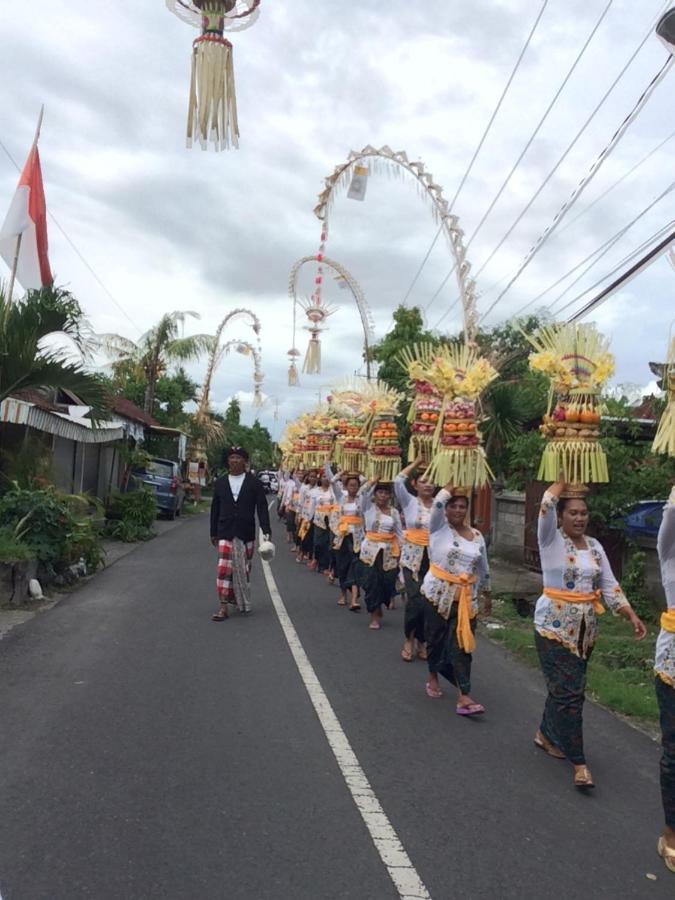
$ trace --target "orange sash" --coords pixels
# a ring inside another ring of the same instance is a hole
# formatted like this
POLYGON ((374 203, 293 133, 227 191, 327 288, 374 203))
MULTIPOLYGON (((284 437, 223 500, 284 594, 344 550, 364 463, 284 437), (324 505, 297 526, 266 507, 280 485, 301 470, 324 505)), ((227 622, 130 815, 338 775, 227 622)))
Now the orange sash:
POLYGON ((344 535, 348 533, 350 525, 356 526, 362 524, 362 519, 360 515, 344 515, 340 517, 339 527, 339 533, 344 535))
POLYGON ((470 624, 471 619, 475 617, 471 607, 472 595, 471 586, 477 581, 476 577, 465 573, 455 575, 443 569, 432 562, 430 566, 430 573, 438 578, 451 584, 460 586, 459 594, 457 598, 458 606, 458 617, 456 633, 459 647, 467 653, 472 653, 475 649, 475 639, 470 624))
POLYGON ((366 532, 366 539, 374 543, 386 543, 391 544, 391 551, 393 556, 396 557, 400 556, 400 550, 396 535, 394 532, 366 532))
POLYGON ((661 616, 660 623, 662 629, 670 633, 675 633, 675 609, 671 609, 666 612, 663 612, 661 616))
POLYGON ((601 602, 602 592, 598 590, 588 593, 578 593, 568 590, 549 588, 544 588, 543 593, 547 598, 556 602, 573 603, 592 603, 596 614, 601 615, 605 613, 605 609, 601 602))
POLYGON ((429 547, 429 531, 426 529, 411 529, 413 528, 404 530, 404 537, 407 542, 419 547, 429 547))

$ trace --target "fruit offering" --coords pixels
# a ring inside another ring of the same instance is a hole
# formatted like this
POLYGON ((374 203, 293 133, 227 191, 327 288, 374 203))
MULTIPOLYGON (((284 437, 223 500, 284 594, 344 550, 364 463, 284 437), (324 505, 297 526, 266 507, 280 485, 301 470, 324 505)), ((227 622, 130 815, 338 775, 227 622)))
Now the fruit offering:
POLYGON ((349 468, 346 463, 345 456, 345 452, 349 444, 349 449, 355 449, 361 453, 365 453, 367 446, 364 438, 361 440, 359 446, 353 447, 355 441, 359 443, 358 439, 361 431, 361 427, 355 420, 341 419, 337 422, 336 431, 336 437, 333 455, 338 468, 343 469, 349 468))
POLYGON ((427 382, 415 379, 414 383, 415 397, 410 411, 411 433, 410 445, 408 454, 410 458, 420 457, 428 461, 431 455, 434 437, 441 412, 442 401, 438 392, 427 382))
POLYGON ((375 418, 370 435, 368 446, 369 457, 368 462, 368 477, 376 477, 386 481, 391 481, 399 473, 401 466, 401 450, 399 443, 397 427, 393 416, 382 415, 375 418))
POLYGON ((475 414, 475 404, 469 401, 456 400, 448 403, 445 408, 440 442, 443 447, 451 448, 476 447, 479 443, 475 414))
POLYGON ((560 398, 550 414, 544 416, 543 423, 540 427, 541 434, 549 440, 558 441, 574 440, 579 441, 597 441, 600 436, 600 430, 601 416, 593 397, 584 398, 582 402, 573 397, 565 396, 560 398))

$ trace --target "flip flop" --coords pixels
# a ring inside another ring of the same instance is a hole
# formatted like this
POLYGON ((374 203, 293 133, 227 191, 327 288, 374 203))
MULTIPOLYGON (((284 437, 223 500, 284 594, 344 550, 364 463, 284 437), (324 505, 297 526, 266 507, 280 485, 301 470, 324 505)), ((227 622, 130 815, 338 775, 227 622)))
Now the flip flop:
POLYGON ((401 649, 400 654, 402 660, 409 663, 413 661, 413 652, 409 649, 405 647, 401 649))
POLYGON ((671 872, 675 873, 675 851, 668 847, 663 836, 661 836, 658 841, 657 848, 658 854, 663 860, 665 865, 671 872))
POLYGON ((212 621, 220 622, 228 619, 229 615, 227 611, 219 610, 218 612, 212 615, 212 621))
POLYGON ((485 712, 485 708, 479 703, 474 703, 464 706, 456 706, 456 714, 462 716, 473 716, 482 714, 485 712))
POLYGON ((427 696, 433 699, 438 699, 443 696, 443 692, 439 689, 433 687, 430 682, 426 682, 425 687, 426 692, 427 696))
POLYGON ((421 660, 426 661, 428 658, 428 654, 427 649, 423 648, 417 650, 417 657, 421 660))
POLYGON ((381 627, 379 623, 375 621, 370 623, 369 624, 369 629, 374 630, 379 630, 381 627))
POLYGON ((356 604, 349 607, 349 610, 353 612, 360 612, 361 608, 360 604, 356 604))
POLYGON ((342 597, 340 597, 340 598, 337 602, 338 605, 342 606, 346 606, 346 600, 342 597))

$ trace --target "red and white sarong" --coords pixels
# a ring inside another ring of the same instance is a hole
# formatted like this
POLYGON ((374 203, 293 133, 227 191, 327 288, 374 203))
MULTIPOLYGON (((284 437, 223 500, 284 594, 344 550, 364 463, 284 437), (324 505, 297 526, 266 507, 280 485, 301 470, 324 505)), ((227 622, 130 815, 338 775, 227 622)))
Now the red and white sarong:
POLYGON ((240 611, 250 611, 250 586, 249 582, 255 542, 243 542, 240 538, 235 538, 231 541, 222 539, 218 541, 217 588, 218 595, 221 604, 227 603, 236 605, 240 611))

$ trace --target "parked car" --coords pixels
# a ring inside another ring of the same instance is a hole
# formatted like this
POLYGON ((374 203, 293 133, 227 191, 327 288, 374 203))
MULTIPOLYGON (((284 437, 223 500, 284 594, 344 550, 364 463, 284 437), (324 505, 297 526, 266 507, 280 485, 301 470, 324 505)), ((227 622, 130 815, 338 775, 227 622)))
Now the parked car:
POLYGON ((181 514, 185 498, 185 492, 182 481, 180 467, 177 462, 165 459, 151 458, 143 468, 133 470, 132 475, 137 482, 141 482, 154 490, 158 514, 164 514, 173 519, 181 514))
POLYGON ((258 476, 263 485, 265 492, 268 493, 276 492, 278 489, 277 473, 270 470, 264 470, 258 473, 258 476))
POLYGON ((277 493, 279 488, 278 480, 276 475, 273 475, 270 477, 269 488, 270 493, 277 493))

